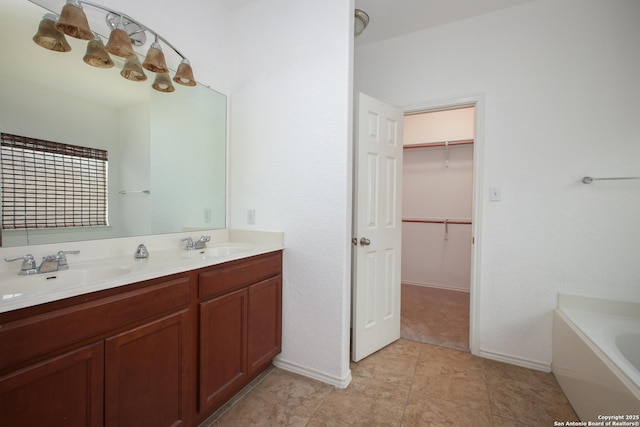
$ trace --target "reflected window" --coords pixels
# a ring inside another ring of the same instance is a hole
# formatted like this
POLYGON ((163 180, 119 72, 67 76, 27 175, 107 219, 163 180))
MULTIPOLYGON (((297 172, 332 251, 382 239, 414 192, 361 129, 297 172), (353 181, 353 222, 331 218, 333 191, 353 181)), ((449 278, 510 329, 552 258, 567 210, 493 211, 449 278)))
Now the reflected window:
POLYGON ((1 133, 1 173, 2 229, 21 229, 100 226, 108 225, 107 184, 108 162, 107 151, 98 149, 42 140, 9 134, 1 133))

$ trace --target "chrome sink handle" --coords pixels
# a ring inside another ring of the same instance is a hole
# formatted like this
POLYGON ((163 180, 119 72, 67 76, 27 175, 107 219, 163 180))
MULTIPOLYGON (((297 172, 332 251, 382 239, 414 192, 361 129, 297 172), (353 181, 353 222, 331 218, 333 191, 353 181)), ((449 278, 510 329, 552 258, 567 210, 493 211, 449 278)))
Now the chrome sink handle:
POLYGON ((139 244, 134 254, 134 258, 137 259, 145 259, 149 257, 149 253, 148 250, 144 244, 139 244))
POLYGON ((193 250, 194 248, 194 243, 192 238, 190 237, 185 238, 181 239, 181 241, 185 242, 185 250, 193 250))
POLYGON ((56 255, 56 256, 58 260, 58 270, 63 270, 68 269, 68 265, 66 257, 67 254, 78 254, 81 252, 78 250, 73 250, 69 251, 59 251, 56 255))
POLYGON ((22 260, 21 271, 17 274, 22 275, 26 275, 37 274, 38 272, 35 259, 32 254, 28 254, 21 256, 8 258, 4 258, 5 261, 10 262, 20 260, 22 260))

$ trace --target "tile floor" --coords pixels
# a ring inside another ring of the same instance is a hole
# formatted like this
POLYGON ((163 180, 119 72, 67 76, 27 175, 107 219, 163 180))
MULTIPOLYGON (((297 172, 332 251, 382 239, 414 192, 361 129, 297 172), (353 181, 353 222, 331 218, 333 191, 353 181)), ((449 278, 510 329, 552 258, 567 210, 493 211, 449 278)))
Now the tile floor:
POLYGON ((405 284, 403 282, 401 289, 401 337, 409 340, 437 345, 469 352, 469 293, 451 290, 405 284))
POLYGON ((552 375, 475 357, 469 353, 401 339, 389 346, 351 366, 353 379, 347 389, 338 389, 323 383, 276 368, 272 369, 230 408, 221 410, 204 423, 200 427, 243 426, 330 426, 487 426, 500 427, 523 426, 540 427, 553 426, 555 421, 579 420, 552 375))

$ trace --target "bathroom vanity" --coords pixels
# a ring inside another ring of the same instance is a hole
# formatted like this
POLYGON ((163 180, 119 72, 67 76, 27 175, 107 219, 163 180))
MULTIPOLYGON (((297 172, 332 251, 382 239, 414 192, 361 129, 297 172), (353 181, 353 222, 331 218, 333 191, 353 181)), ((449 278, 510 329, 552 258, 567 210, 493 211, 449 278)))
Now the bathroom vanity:
POLYGON ((282 249, 245 256, 216 256, 194 260, 182 264, 186 270, 0 313, 0 418, 3 424, 27 426, 52 425, 79 426, 192 426, 200 423, 271 364, 281 347, 282 249))

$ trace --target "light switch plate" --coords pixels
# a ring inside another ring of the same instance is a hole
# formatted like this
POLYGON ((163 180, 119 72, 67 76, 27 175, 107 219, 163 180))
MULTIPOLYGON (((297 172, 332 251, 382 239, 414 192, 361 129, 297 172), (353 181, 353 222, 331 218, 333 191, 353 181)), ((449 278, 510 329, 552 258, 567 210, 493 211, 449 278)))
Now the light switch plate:
POLYGON ((490 201, 500 201, 501 199, 501 189, 498 187, 490 187, 489 192, 490 190, 490 201))

